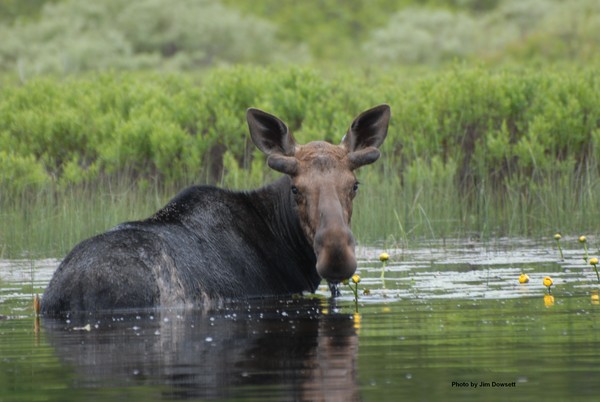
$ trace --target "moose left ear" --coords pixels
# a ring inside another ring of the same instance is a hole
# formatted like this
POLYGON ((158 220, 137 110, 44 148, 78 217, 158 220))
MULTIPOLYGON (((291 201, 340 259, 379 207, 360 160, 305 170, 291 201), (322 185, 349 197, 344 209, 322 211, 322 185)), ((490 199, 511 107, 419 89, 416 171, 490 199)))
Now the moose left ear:
POLYGON ((388 127, 391 114, 389 105, 383 104, 366 111, 356 117, 347 133, 342 140, 342 145, 347 148, 350 153, 359 151, 369 147, 378 148, 383 142, 387 135, 388 127))

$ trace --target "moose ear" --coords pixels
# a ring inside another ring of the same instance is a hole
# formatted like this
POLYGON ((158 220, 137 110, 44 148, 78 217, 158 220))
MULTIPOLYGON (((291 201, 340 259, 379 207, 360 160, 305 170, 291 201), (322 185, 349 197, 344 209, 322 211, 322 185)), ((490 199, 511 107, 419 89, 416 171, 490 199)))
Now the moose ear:
POLYGON ((382 104, 366 111, 356 117, 347 133, 342 140, 342 145, 346 147, 350 153, 355 152, 371 147, 377 148, 382 144, 386 137, 391 113, 390 108, 387 104, 382 104))
POLYGON ((252 108, 247 110, 247 120, 252 140, 257 147, 263 152, 268 155, 277 154, 290 156, 294 154, 295 150, 295 140, 289 132, 288 127, 281 120, 274 116, 258 109, 252 108))
POLYGON ((383 104, 366 111, 356 117, 347 133, 342 140, 342 145, 349 151, 348 158, 351 169, 355 169, 361 166, 373 163, 380 157, 380 152, 378 148, 386 138, 391 113, 389 105, 383 104))

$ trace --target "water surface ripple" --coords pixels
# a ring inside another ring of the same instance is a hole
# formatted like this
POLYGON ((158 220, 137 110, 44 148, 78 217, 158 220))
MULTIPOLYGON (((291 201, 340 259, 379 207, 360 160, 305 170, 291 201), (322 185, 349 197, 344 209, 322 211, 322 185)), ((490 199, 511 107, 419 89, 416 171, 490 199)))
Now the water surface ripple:
MULTIPOLYGON (((350 288, 342 286, 342 297, 332 301, 324 284, 315 295, 230 302, 214 310, 189 309, 162 309, 95 315, 80 314, 61 319, 35 318, 31 306, 32 294, 43 291, 57 265, 57 260, 0 260, 0 401, 71 400, 109 400, 131 398, 148 401, 160 400, 329 401, 443 400, 448 401, 597 401, 600 394, 600 328, 597 292, 600 287, 593 269, 583 261, 583 251, 574 239, 563 239, 565 260, 560 259, 554 242, 523 239, 503 239, 485 243, 460 241, 428 242, 418 247, 384 249, 391 255, 382 279, 381 247, 359 247, 359 302, 357 306, 350 288), (541 280, 550 275, 554 282, 550 295, 541 280), (529 284, 518 283, 520 273, 529 274, 529 284)), ((590 246, 590 257, 598 249, 590 246)))

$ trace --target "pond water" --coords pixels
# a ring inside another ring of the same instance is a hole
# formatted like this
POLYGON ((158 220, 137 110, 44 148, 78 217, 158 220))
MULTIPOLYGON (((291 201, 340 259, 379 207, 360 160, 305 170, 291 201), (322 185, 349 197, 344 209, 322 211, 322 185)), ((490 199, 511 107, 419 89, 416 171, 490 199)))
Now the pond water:
POLYGON ((349 287, 341 286, 342 296, 332 301, 325 285, 315 295, 281 299, 262 299, 227 304, 213 310, 176 309, 126 312, 95 316, 82 315, 61 319, 35 318, 32 307, 32 293, 43 291, 59 261, 53 260, 0 260, 0 401, 163 400, 308 401, 384 401, 388 400, 443 401, 596 401, 600 399, 600 307, 597 296, 598 284, 594 270, 585 263, 581 246, 573 239, 563 239, 564 261, 560 258, 554 242, 508 239, 484 243, 464 241, 429 242, 418 247, 385 249, 391 256, 382 279, 381 248, 363 247, 358 249, 360 277, 358 305, 349 287), (550 295, 541 280, 547 275, 554 280, 550 295), (523 272, 529 274, 529 283, 519 284, 518 277, 523 272))

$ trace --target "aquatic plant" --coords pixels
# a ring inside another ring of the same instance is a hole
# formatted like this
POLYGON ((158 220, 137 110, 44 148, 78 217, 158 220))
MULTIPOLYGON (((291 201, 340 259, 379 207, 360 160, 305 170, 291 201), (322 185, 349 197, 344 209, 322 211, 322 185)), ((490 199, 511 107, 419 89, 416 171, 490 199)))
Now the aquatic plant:
POLYGON ((548 294, 552 293, 551 292, 551 286, 553 285, 553 281, 551 277, 547 276, 543 278, 543 285, 547 287, 548 291, 548 294))
POLYGON ((599 261, 597 257, 592 257, 594 258, 590 258, 589 263, 593 266, 595 273, 596 273, 598 282, 600 283, 600 276, 597 269, 597 265, 599 262, 599 261))
POLYGON ((379 256, 379 260, 382 262, 381 279, 384 279, 385 275, 385 270, 387 263, 387 262, 389 259, 389 254, 385 252, 382 252, 379 256))
POLYGON ((519 282, 520 284, 524 284, 529 282, 529 276, 527 274, 523 273, 519 276, 519 282))
POLYGON ((560 233, 556 233, 554 236, 554 240, 556 241, 558 249, 560 253, 560 256, 561 260, 564 260, 564 257, 562 249, 560 243, 561 237, 560 233))
POLYGON ((581 235, 578 240, 583 246, 584 250, 584 256, 583 258, 586 263, 588 262, 588 253, 587 240, 586 236, 582 235, 581 235))
POLYGON ((343 283, 348 285, 352 291, 354 296, 355 309, 355 313, 358 313, 358 284, 360 283, 361 279, 360 275, 356 274, 354 274, 349 281, 347 280, 343 283))

